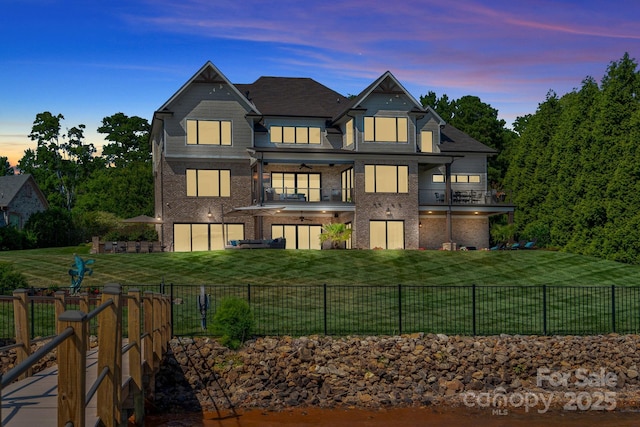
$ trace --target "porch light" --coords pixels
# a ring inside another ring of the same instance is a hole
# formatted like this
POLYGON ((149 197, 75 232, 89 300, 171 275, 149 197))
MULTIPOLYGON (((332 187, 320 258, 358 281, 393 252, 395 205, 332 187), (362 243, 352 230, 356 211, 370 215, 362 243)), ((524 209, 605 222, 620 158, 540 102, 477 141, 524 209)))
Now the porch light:
POLYGON ((419 222, 419 228, 422 228, 423 224, 422 226, 422 222, 419 222))
POLYGON ((387 216, 391 216, 391 212, 389 208, 387 208, 385 213, 386 213, 387 216))
POLYGON ((212 217, 212 213, 210 207, 207 214, 208 218, 211 218, 212 217))

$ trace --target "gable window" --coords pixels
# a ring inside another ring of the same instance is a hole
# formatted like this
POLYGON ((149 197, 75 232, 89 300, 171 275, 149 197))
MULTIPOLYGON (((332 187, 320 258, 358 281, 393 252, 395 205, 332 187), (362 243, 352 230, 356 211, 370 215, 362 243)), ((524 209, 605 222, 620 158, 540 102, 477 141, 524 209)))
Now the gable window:
POLYGON ((228 146, 232 145, 232 140, 231 121, 209 120, 187 120, 187 145, 217 145, 228 146))
POLYGON ((187 169, 186 174, 187 196, 192 197, 230 197, 230 170, 221 170, 187 169))
POLYGON ((430 152, 428 153, 433 152, 433 132, 431 131, 421 131, 421 138, 420 151, 425 153, 430 152))
POLYGON ((346 147, 354 144, 354 121, 355 120, 351 119, 345 123, 344 140, 343 147, 346 147))
POLYGON ((370 193, 408 193, 408 176, 409 178, 408 166, 380 165, 365 165, 365 192, 370 193))
POLYGON ((365 141, 370 142, 385 142, 404 143, 408 142, 408 121, 406 117, 364 117, 364 123, 365 127, 364 136, 365 141))
POLYGON ((321 174, 317 173, 285 173, 273 172, 271 175, 271 185, 276 195, 283 195, 282 199, 292 198, 287 196, 296 195, 298 200, 312 201, 316 202, 321 200, 321 187, 320 178, 321 174))
POLYGON ((270 126, 271 142, 274 143, 299 144, 321 144, 321 129, 318 127, 301 127, 279 126, 270 126))

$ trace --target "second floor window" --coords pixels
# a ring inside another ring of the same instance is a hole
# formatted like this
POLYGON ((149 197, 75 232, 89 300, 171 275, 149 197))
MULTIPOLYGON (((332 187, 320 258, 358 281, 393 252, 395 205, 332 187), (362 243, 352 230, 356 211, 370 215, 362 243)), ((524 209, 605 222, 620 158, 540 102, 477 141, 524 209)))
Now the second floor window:
POLYGON ((187 169, 186 173, 187 197, 230 197, 230 170, 216 170, 194 169, 187 169))
POLYGON ((408 193, 408 166, 380 165, 365 165, 365 192, 370 193, 408 193))
MULTIPOLYGON (((481 179, 480 175, 456 174, 451 174, 451 183, 480 183, 481 179)), ((445 175, 439 174, 434 174, 432 177, 432 181, 435 183, 445 183, 445 175)))
POLYGON ((364 117, 364 124, 365 128, 364 135, 364 140, 367 142, 385 142, 404 143, 408 142, 408 121, 406 117, 364 117))
POLYGON ((232 145, 232 132, 231 121, 209 120, 187 120, 187 145, 215 145, 228 146, 232 145))
POLYGON ((270 137, 272 143, 299 144, 321 144, 321 129, 318 127, 302 127, 280 126, 270 126, 270 137))

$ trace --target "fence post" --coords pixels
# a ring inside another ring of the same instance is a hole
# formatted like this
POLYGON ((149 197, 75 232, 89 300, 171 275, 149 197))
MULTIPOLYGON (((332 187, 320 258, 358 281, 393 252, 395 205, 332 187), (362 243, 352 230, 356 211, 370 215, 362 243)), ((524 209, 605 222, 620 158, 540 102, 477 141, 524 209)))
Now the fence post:
POLYGON ((160 363, 162 360, 162 358, 167 349, 168 337, 169 332, 167 311, 168 307, 166 294, 162 294, 157 298, 159 299, 160 319, 160 328, 161 344, 160 363))
POLYGON ((153 296, 153 368, 153 375, 155 375, 156 370, 160 365, 162 358, 162 335, 161 330, 162 326, 161 324, 162 318, 161 307, 160 294, 156 293, 153 296))
POLYGON ((324 336, 328 335, 327 322, 327 308, 328 310, 327 303, 327 285, 325 282, 323 285, 323 297, 324 321, 324 336))
POLYGON ((612 319, 611 317, 612 325, 612 332, 615 333, 616 331, 616 320, 615 299, 615 285, 611 285, 611 313, 612 319))
POLYGON ((477 332, 476 309, 476 285, 472 283, 472 335, 476 336, 477 332))
POLYGON ((251 304, 251 285, 249 282, 247 285, 247 301, 250 306, 251 304))
MULTIPOLYGON (((55 303, 55 318, 58 319, 61 314, 65 312, 66 308, 65 300, 66 292, 64 291, 57 291, 54 293, 55 303)), ((63 330, 59 328, 62 326, 59 322, 56 322, 56 334, 58 334, 63 330)))
POLYGON ((105 378, 98 390, 97 412, 99 418, 105 427, 113 427, 120 424, 120 416, 121 404, 120 400, 122 379, 121 371, 122 351, 122 324, 121 289, 120 285, 114 284, 108 284, 103 288, 102 303, 106 303, 111 298, 112 304, 98 315, 99 330, 98 335, 98 374, 107 366, 109 373, 105 378))
POLYGON ((398 283, 398 325, 399 335, 402 335, 402 285, 398 283))
POLYGON ((141 340, 140 309, 141 303, 141 292, 137 289, 130 289, 128 293, 129 297, 128 304, 128 333, 129 343, 136 343, 129 349, 129 366, 133 387, 134 417, 136 425, 142 426, 144 422, 144 399, 142 383, 142 371, 141 348, 140 342, 141 340))
POLYGON ((543 334, 546 335, 548 334, 547 319, 547 287, 545 283, 543 286, 542 284, 543 296, 543 334))
POLYGON ((143 315, 144 317, 143 326, 145 338, 143 340, 143 344, 144 374, 146 378, 146 390, 152 400, 155 389, 155 383, 153 351, 153 291, 145 291, 143 298, 143 315))
MULTIPOLYGON (((85 313, 90 313, 90 309, 89 292, 84 292, 80 294, 79 307, 81 311, 85 313)), ((90 350, 90 322, 84 322, 85 333, 87 338, 85 342, 86 347, 85 350, 88 351, 90 350)))
POLYGON ((85 341, 89 338, 85 333, 84 325, 87 316, 84 312, 75 310, 62 312, 58 317, 57 330, 62 331, 69 327, 73 328, 74 334, 64 340, 58 348, 58 408, 57 419, 59 427, 71 423, 75 426, 85 426, 86 374, 86 360, 85 341))
MULTIPOLYGON (((29 305, 28 290, 24 289, 17 289, 13 291, 14 323, 15 329, 16 343, 22 345, 16 348, 16 365, 20 364, 23 361, 31 354, 29 315, 28 313, 29 305)), ((26 372, 19 377, 19 379, 24 379, 32 375, 32 368, 29 368, 26 372)))
POLYGON ((169 312, 170 326, 170 332, 169 337, 173 337, 174 335, 174 331, 173 327, 174 323, 173 302, 175 300, 174 295, 174 285, 172 282, 170 285, 170 295, 169 308, 169 312))

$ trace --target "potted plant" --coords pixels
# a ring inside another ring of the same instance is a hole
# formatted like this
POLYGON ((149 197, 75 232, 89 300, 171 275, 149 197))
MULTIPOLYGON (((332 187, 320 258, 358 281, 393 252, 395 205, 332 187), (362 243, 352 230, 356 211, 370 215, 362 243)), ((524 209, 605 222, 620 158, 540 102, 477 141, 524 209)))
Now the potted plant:
POLYGON ((322 244, 327 241, 332 241, 332 249, 338 249, 342 248, 342 243, 347 242, 351 238, 352 230, 351 228, 347 227, 347 225, 343 223, 329 223, 322 225, 322 232, 319 237, 320 239, 320 243, 322 244))

